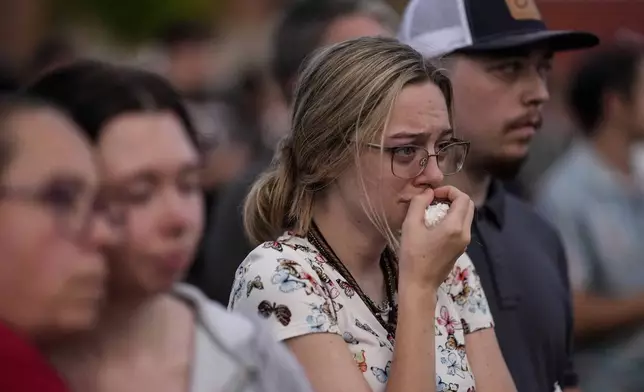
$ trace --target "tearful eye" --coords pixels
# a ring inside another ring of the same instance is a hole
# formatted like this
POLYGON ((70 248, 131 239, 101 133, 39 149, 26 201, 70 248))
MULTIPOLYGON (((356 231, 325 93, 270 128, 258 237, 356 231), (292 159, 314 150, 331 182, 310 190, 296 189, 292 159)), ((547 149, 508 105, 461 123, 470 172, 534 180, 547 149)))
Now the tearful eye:
POLYGON ((399 147, 394 150, 394 154, 399 157, 405 158, 406 157, 411 157, 415 155, 416 149, 414 146, 401 146, 403 147, 399 147))

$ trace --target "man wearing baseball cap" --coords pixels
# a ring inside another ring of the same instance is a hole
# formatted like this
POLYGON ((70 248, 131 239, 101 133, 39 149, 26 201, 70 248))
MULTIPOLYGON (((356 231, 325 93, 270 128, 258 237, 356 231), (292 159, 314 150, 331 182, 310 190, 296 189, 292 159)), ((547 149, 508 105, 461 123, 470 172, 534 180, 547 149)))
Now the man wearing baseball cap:
POLYGON ((577 378, 571 363, 573 322, 566 261, 561 241, 555 231, 526 204, 505 191, 500 181, 514 176, 527 156, 530 140, 541 124, 542 105, 549 99, 547 80, 553 52, 593 47, 599 39, 590 33, 548 30, 533 0, 411 0, 404 13, 399 38, 415 48, 428 58, 439 59, 450 74, 454 90, 454 125, 460 137, 471 141, 471 149, 464 170, 452 180, 455 185, 469 193, 478 207, 468 253, 473 260, 481 279, 496 325, 496 333, 505 359, 519 392, 549 392, 560 388, 573 390, 577 387, 577 378))

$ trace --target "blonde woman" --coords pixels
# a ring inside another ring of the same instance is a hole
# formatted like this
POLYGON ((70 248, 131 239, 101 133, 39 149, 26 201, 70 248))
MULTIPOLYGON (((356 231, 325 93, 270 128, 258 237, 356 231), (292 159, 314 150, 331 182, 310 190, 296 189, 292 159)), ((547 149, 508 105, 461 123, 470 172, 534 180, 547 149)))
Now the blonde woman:
POLYGON ((260 244, 239 267, 229 304, 231 309, 257 312, 268 320, 277 339, 285 342, 304 367, 316 392, 404 391, 511 391, 516 390, 499 350, 486 300, 470 260, 463 252, 469 241, 474 208, 468 196, 453 187, 441 187, 444 176, 459 171, 467 154, 468 143, 455 138, 451 123, 451 86, 448 79, 410 47, 388 38, 362 38, 327 47, 310 60, 300 77, 294 103, 291 135, 284 141, 277 160, 252 188, 245 205, 245 223, 249 236, 260 244), (450 200, 451 208, 443 221, 429 230, 424 224, 424 209, 436 198, 450 200))

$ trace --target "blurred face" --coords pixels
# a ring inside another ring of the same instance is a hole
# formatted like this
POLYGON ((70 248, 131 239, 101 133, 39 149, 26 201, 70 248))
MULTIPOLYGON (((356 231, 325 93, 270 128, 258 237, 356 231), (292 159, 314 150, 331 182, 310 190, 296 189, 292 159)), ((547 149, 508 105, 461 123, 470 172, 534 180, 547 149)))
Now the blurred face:
POLYGON ((95 198, 98 186, 96 168, 88 143, 79 136, 73 124, 52 110, 38 109, 15 114, 7 126, 7 131, 14 142, 15 155, 3 175, 0 202, 0 252, 2 259, 0 266, 0 318, 33 337, 42 338, 89 328, 93 325, 104 290, 105 267, 99 250, 108 238, 105 229, 95 217, 95 198))
POLYGON ((472 143, 466 167, 476 170, 480 168, 498 176, 511 176, 516 173, 527 156, 530 141, 542 123, 542 106, 549 98, 546 79, 551 66, 551 54, 543 50, 516 51, 495 55, 457 55, 450 75, 453 84, 455 113, 454 122, 458 135, 472 143))
POLYGON ((183 43, 174 48, 171 52, 169 60, 170 60, 169 78, 178 89, 185 93, 192 93, 201 88, 208 82, 208 77, 211 66, 210 57, 210 45, 206 42, 191 42, 189 43, 183 43))
POLYGON ((371 36, 384 36, 389 37, 393 35, 392 32, 385 28, 380 22, 369 16, 356 14, 341 17, 332 22, 327 28, 326 33, 323 39, 323 46, 329 45, 360 37, 371 36))
MULTIPOLYGON (((429 187, 435 188, 441 185, 444 177, 438 162, 445 168, 445 154, 441 153, 441 158, 427 156, 425 150, 434 155, 454 140, 445 99, 439 88, 431 82, 405 86, 393 105, 389 122, 384 132, 383 139, 366 146, 366 151, 361 157, 362 177, 365 183, 367 197, 377 210, 382 210, 387 221, 392 230, 398 230, 402 225, 411 199, 429 187)), ((337 181, 344 200, 353 204, 351 210, 364 215, 360 200, 355 195, 364 194, 357 169, 349 171, 337 181)), ((356 216, 361 222, 367 218, 356 216)))
POLYGON ((199 173, 199 159, 196 151, 179 120, 168 112, 125 114, 114 119, 104 127, 99 144, 101 161, 107 184, 117 197, 125 204, 126 216, 123 242, 110 252, 111 285, 119 295, 148 295, 168 290, 178 280, 183 276, 192 261, 202 231, 203 221, 203 204, 199 173))

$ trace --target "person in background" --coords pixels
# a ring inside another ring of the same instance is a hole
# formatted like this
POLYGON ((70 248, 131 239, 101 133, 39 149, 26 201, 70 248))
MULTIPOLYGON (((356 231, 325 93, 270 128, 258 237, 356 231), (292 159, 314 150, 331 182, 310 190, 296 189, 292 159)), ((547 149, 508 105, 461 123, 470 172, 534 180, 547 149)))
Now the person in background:
MULTIPOLYGON (((274 40, 274 57, 272 61, 272 73, 281 91, 284 101, 290 106, 293 96, 294 83, 303 61, 318 47, 362 36, 392 36, 396 28, 397 16, 391 8, 382 1, 354 0, 331 0, 327 1, 305 0, 296 2, 286 11, 277 29, 274 40)), ((222 192, 218 207, 210 218, 214 225, 205 234, 205 263, 200 286, 208 296, 222 303, 227 303, 237 267, 254 247, 244 232, 241 210, 243 201, 256 178, 269 166, 273 153, 272 148, 263 154, 256 156, 247 171, 222 192)), ((286 134, 288 129, 281 131, 286 134)))
POLYGON ((546 175, 536 201, 539 209, 560 229, 568 255, 568 263, 575 301, 575 331, 579 341, 576 360, 583 392, 613 391, 620 392, 641 390, 644 383, 644 252, 644 181, 637 175, 632 148, 644 139, 644 46, 624 45, 603 48, 587 57, 573 73, 568 96, 569 106, 585 135, 546 175))
POLYGON ((534 1, 491 0, 483 2, 476 0, 412 0, 407 6, 401 23, 400 38, 429 58, 440 59, 453 83, 455 112, 454 126, 460 137, 471 142, 471 150, 462 172, 449 178, 450 183, 469 194, 477 207, 468 254, 474 263, 489 302, 502 352, 520 392, 543 392, 576 387, 577 378, 572 365, 573 321, 566 260, 561 240, 554 229, 527 204, 505 190, 500 181, 513 178, 526 158, 531 139, 542 123, 542 108, 549 98, 547 80, 554 52, 590 47, 598 43, 598 38, 590 33, 548 30, 534 1))
POLYGON ((56 366, 68 380, 73 390, 81 392, 104 391, 188 391, 192 392, 243 391, 309 391, 310 387, 296 361, 264 331, 262 325, 252 318, 227 313, 224 307, 207 300, 196 288, 178 283, 191 264, 202 232, 203 206, 200 172, 200 158, 197 152, 195 130, 179 94, 161 77, 144 71, 113 66, 98 62, 84 61, 61 68, 45 76, 28 89, 32 94, 50 100, 67 111, 96 146, 103 180, 111 198, 123 208, 123 238, 105 251, 109 267, 108 294, 97 328, 52 347, 49 352, 56 366))
POLYGON ((292 132, 282 142, 277 159, 254 184, 244 206, 244 221, 249 237, 259 244, 238 268, 228 308, 258 313, 269 320, 275 339, 285 342, 302 364, 317 392, 416 391, 440 390, 467 391, 516 391, 498 347, 486 300, 470 259, 462 253, 469 241, 474 205, 468 196, 453 187, 441 187, 443 177, 459 172, 467 155, 468 143, 455 138, 451 123, 451 84, 444 74, 423 59, 420 53, 390 37, 362 37, 326 47, 309 60, 301 73, 294 95, 292 132), (425 226, 425 211, 434 198, 446 200, 452 204, 443 221, 433 227, 425 226))
POLYGON ((192 21, 179 21, 170 25, 162 31, 159 37, 160 42, 166 54, 167 62, 164 74, 178 92, 183 96, 192 100, 199 100, 203 98, 204 94, 208 94, 210 85, 210 71, 212 51, 212 33, 210 27, 201 23, 192 21))
POLYGON ((95 326, 104 290, 106 271, 101 249, 113 239, 109 207, 99 202, 99 180, 92 149, 75 124, 59 111, 44 103, 23 96, 3 95, 0 99, 0 252, 2 260, 0 264, 0 390, 10 392, 67 392, 64 381, 41 352, 39 346, 49 344, 69 334, 87 330, 95 326))
POLYGON ((72 43, 62 36, 52 36, 47 38, 36 47, 28 67, 28 74, 24 76, 28 83, 53 70, 58 67, 63 66, 76 60, 77 54, 76 49, 72 43))

